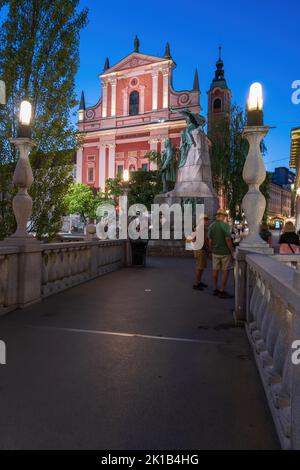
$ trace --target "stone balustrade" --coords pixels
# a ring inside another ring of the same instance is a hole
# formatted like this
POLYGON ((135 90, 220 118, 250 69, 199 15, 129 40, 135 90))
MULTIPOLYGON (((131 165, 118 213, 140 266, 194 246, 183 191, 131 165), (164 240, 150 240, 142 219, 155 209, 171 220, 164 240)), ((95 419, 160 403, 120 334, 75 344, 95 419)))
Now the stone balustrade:
POLYGON ((279 255, 275 255, 274 258, 278 261, 285 264, 286 265, 298 269, 296 270, 300 270, 300 255, 298 254, 281 254, 279 255))
POLYGON ((91 241, 57 243, 34 246, 25 250, 20 247, 0 247, 0 315, 19 307, 23 307, 39 301, 43 298, 118 269, 125 264, 125 241, 103 241, 93 240, 91 241))
POLYGON ((8 312, 16 308, 17 302, 18 278, 17 268, 18 264, 18 249, 7 247, 0 249, 0 315, 8 312))
POLYGON ((300 449, 300 365, 293 364, 292 355, 294 351, 292 345, 295 340, 300 340, 300 272, 288 266, 285 259, 257 254, 247 254, 246 259, 246 329, 254 354, 281 443, 283 448, 300 449))

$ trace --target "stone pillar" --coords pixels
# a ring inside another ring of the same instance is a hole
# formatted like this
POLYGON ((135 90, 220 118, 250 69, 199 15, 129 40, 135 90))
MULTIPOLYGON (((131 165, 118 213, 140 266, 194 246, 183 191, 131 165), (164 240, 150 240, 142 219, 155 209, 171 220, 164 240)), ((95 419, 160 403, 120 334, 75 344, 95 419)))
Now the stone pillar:
POLYGON ((145 110, 145 86, 140 86, 140 114, 144 114, 145 110))
POLYGON ((109 144, 109 163, 108 174, 109 178, 114 178, 115 176, 115 144, 113 143, 111 144, 109 144))
POLYGON ((273 250, 269 247, 267 243, 262 240, 259 234, 259 229, 266 207, 266 200, 260 190, 260 186, 264 181, 266 177, 266 171, 260 148, 260 143, 269 131, 269 126, 250 126, 244 128, 243 134, 249 143, 249 150, 243 171, 243 179, 248 184, 249 189, 243 200, 242 205, 248 223, 249 233, 247 237, 240 244, 241 248, 254 252, 273 253, 273 250))
POLYGON ((112 117, 116 116, 116 94, 117 80, 114 76, 111 80, 111 115, 112 117))
POLYGON ((163 108, 166 109, 168 108, 169 104, 169 69, 167 68, 163 70, 163 108))
POLYGON ((15 170, 13 178, 13 183, 19 189, 16 195, 13 199, 13 209, 17 224, 17 228, 16 232, 5 240, 4 244, 17 247, 18 256, 17 267, 17 273, 18 281, 15 287, 17 290, 17 304, 19 308, 23 308, 41 299, 41 280, 42 270, 41 243, 31 234, 27 230, 27 225, 32 215, 32 199, 28 193, 33 181, 33 176, 29 158, 29 152, 36 145, 30 138, 17 138, 10 141, 19 149, 19 158, 15 170))
POLYGON ((126 116, 128 115, 128 89, 127 87, 122 90, 123 96, 123 115, 126 116))
POLYGON ((239 249, 236 254, 235 269, 235 302, 234 317, 236 321, 246 321, 247 301, 247 269, 246 256, 249 252, 245 250, 239 249))
POLYGON ((13 199, 13 210, 17 223, 17 231, 9 238, 19 245, 22 245, 29 240, 35 240, 32 235, 27 232, 27 224, 31 217, 32 213, 32 205, 33 207, 32 199, 28 193, 29 190, 33 182, 33 175, 29 159, 29 151, 36 145, 30 138, 16 138, 9 141, 16 146, 19 151, 19 158, 13 176, 13 184, 19 189, 16 195, 13 199))
POLYGON ((106 118, 107 116, 107 84, 108 83, 104 82, 102 84, 102 118, 106 118))
POLYGON ((157 69, 153 69, 152 74, 152 110, 155 111, 158 109, 158 71, 157 69))
POLYGON ((106 190, 105 189, 106 173, 106 144, 100 144, 99 159, 99 186, 102 191, 106 190))
POLYGON ((82 181, 82 174, 83 156, 83 148, 79 148, 77 152, 76 167, 76 181, 77 183, 81 183, 82 181))

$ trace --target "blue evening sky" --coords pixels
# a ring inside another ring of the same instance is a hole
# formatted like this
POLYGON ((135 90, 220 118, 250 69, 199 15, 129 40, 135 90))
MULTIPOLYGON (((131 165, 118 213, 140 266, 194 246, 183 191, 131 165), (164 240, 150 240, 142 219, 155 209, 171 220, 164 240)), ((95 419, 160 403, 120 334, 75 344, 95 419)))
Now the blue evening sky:
POLYGON ((76 87, 79 97, 82 89, 85 91, 87 105, 95 105, 101 94, 98 75, 102 70, 106 56, 109 56, 111 66, 133 50, 133 40, 136 33, 140 39, 140 52, 152 55, 163 55, 165 43, 170 42, 172 55, 177 65, 174 71, 174 85, 177 90, 192 88, 195 67, 198 67, 201 92, 201 103, 205 116, 207 111, 207 92, 214 74, 219 44, 223 47, 223 58, 225 65, 225 75, 233 96, 233 102, 245 107, 249 86, 254 81, 261 81, 264 89, 264 105, 265 123, 277 128, 270 131, 266 139, 268 150, 265 161, 269 170, 277 166, 289 166, 290 133, 291 127, 300 126, 300 105, 293 104, 291 100, 292 90, 291 85, 293 81, 300 80, 300 45, 299 36, 300 0, 223 0, 183 2, 178 0, 122 1, 80 0, 80 7, 89 7, 89 24, 82 32, 80 50, 80 67, 76 79, 76 87))
POLYGON ((280 0, 216 0, 210 1, 196 0, 189 2, 174 0, 128 1, 114 0, 110 2, 94 0, 81 0, 81 7, 89 7, 89 24, 81 34, 80 59, 80 66, 76 82, 78 94, 84 89, 87 105, 94 105, 100 97, 100 84, 98 75, 102 70, 106 56, 109 56, 111 66, 132 51, 135 33, 140 37, 140 52, 159 56, 163 55, 166 40, 170 42, 172 55, 177 65, 174 74, 174 85, 177 90, 192 88, 195 67, 198 67, 201 92, 201 103, 205 116, 207 108, 207 93, 214 73, 219 43, 223 48, 223 58, 225 65, 225 75, 233 96, 233 101, 242 106, 246 103, 249 86, 254 80, 263 83, 265 104, 265 123, 277 127, 270 131, 266 139, 268 153, 265 158, 268 169, 272 170, 276 166, 288 166, 290 147, 290 128, 300 125, 300 106, 291 103, 291 85, 294 80, 300 80, 300 70, 299 55, 300 51, 299 32, 300 4, 299 0, 289 0, 284 2, 280 0))

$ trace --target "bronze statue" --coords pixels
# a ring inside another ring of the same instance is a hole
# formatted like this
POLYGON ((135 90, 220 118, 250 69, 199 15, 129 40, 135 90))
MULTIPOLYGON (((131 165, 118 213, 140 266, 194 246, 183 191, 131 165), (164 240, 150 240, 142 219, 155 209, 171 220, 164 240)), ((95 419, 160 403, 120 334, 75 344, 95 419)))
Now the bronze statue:
POLYGON ((171 108, 171 112, 177 112, 182 115, 185 119, 188 127, 181 132, 180 157, 178 168, 182 168, 185 164, 187 159, 188 153, 191 147, 196 145, 192 132, 194 130, 199 128, 202 129, 205 123, 205 118, 199 115, 200 114, 193 113, 187 108, 180 110, 175 110, 171 108))
POLYGON ((163 193, 167 193, 169 191, 176 181, 176 168, 175 151, 173 147, 169 138, 165 138, 165 149, 162 155, 162 164, 161 168, 163 188, 163 193))

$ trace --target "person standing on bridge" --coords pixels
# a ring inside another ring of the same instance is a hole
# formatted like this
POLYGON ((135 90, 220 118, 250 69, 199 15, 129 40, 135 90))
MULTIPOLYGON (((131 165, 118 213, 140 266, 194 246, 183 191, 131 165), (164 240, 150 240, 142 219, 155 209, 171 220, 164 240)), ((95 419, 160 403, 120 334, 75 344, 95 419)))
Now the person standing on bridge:
POLYGON ((232 296, 225 291, 230 271, 232 267, 232 261, 234 257, 234 250, 232 242, 230 228, 227 222, 228 218, 228 214, 225 210, 219 209, 216 215, 216 219, 210 226, 208 232, 209 243, 213 261, 213 283, 214 287, 213 294, 222 298, 231 298, 232 296), (220 291, 218 288, 219 271, 222 271, 221 287, 220 291))
MULTIPOLYGON (((205 214, 203 218, 204 228, 204 244, 201 250, 193 250, 194 257, 196 262, 195 277, 195 284, 193 285, 193 289, 198 290, 202 290, 208 287, 208 285, 202 282, 202 278, 204 270, 207 266, 207 259, 209 252, 208 228, 209 222, 209 217, 205 214)), ((195 242, 196 238, 194 236, 191 242, 195 242)), ((195 232, 198 230, 195 228, 195 232)))

